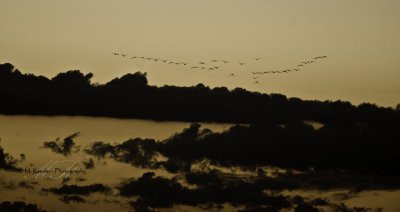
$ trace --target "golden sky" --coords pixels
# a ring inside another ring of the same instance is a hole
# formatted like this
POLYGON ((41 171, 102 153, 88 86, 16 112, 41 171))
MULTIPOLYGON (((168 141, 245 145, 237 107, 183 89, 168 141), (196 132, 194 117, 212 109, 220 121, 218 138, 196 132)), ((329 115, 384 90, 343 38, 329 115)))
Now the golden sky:
POLYGON ((334 100, 348 100, 356 104, 363 102, 371 102, 386 106, 394 106, 400 102, 400 1, 396 0, 237 0, 39 0, 32 1, 19 0, 0 0, 0 63, 10 62, 22 71, 52 77, 59 72, 75 69, 96 74, 93 81, 104 82, 129 72, 144 71, 148 73, 149 83, 155 85, 191 85, 202 83, 211 86, 243 87, 250 90, 272 93, 282 93, 290 97, 294 96, 307 99, 334 100), (212 59, 224 59, 232 61, 217 71, 195 70, 185 67, 113 56, 112 52, 122 52, 132 56, 140 56, 160 58, 197 65, 200 60, 208 63, 212 59), (329 55, 327 59, 311 65, 299 72, 264 76, 257 80, 261 83, 256 85, 251 77, 251 72, 294 68, 300 62, 321 55, 329 55), (246 66, 240 67, 237 62, 247 62, 246 66), (254 57, 261 57, 260 61, 255 61, 254 57), (235 73, 235 77, 229 77, 229 73, 235 73))

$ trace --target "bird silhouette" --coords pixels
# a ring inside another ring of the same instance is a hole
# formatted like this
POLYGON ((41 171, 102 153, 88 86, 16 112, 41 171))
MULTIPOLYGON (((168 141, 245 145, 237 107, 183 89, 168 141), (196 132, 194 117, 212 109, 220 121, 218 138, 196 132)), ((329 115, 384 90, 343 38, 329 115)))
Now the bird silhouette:
POLYGON ((236 75, 232 73, 230 74, 228 75, 230 76, 234 76, 236 75))
POLYGON ((253 58, 257 61, 261 59, 262 58, 253 58))
POLYGON ((254 81, 255 84, 259 84, 259 81, 254 81))
POLYGON ((239 63, 241 66, 246 65, 246 63, 239 62, 239 63))
POLYGON ((214 59, 212 60, 210 61, 212 62, 220 62, 218 60, 214 59))
POLYGON ((168 61, 166 60, 162 60, 162 62, 166 63, 168 61))
POLYGON ((205 62, 199 62, 199 64, 205 64, 205 62))

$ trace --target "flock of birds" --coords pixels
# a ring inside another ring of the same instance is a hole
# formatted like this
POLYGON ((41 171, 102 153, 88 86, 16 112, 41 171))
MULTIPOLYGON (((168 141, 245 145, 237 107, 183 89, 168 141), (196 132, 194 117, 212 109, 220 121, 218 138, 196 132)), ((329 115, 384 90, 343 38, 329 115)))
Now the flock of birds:
MULTIPOLYGON (((208 62, 200 61, 196 64, 191 65, 187 62, 178 62, 170 60, 158 58, 149 57, 141 56, 128 56, 128 54, 114 52, 113 55, 134 60, 139 60, 157 62, 167 64, 169 65, 184 66, 190 67, 190 69, 197 70, 207 70, 212 71, 221 69, 222 65, 232 63, 228 60, 223 60, 213 59, 208 62)), ((271 74, 286 74, 300 71, 308 65, 319 61, 328 58, 328 56, 317 56, 310 60, 304 61, 297 65, 295 68, 283 70, 270 70, 262 72, 251 72, 252 76, 251 75, 252 79, 255 84, 259 84, 258 80, 261 76, 271 74)), ((237 62, 237 66, 238 65, 242 67, 248 64, 244 62, 237 62)), ((260 61, 263 59, 259 57, 254 57, 254 61, 260 61)), ((231 73, 227 76, 232 77, 237 76, 233 73, 231 73)))

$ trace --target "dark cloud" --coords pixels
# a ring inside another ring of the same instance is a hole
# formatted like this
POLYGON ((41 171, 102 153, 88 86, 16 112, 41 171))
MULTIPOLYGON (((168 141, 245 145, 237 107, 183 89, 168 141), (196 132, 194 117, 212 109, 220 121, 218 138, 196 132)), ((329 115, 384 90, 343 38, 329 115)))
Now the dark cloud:
POLYGON ((260 205, 272 206, 275 208, 287 208, 291 207, 291 203, 283 196, 279 195, 274 196, 268 195, 263 192, 263 188, 255 186, 254 184, 240 183, 225 187, 215 186, 210 186, 202 188, 192 189, 185 187, 175 179, 169 179, 162 177, 157 177, 153 172, 149 172, 142 175, 143 176, 136 180, 135 179, 123 182, 119 188, 121 195, 129 197, 134 196, 140 196, 136 201, 132 202, 133 207, 137 209, 149 208, 169 208, 175 205, 189 205, 194 206, 212 203, 217 204, 230 203, 237 206, 249 203, 252 203, 260 205))
POLYGON ((79 203, 84 203, 85 201, 85 199, 79 196, 75 195, 71 195, 69 196, 63 196, 60 200, 68 204, 72 202, 79 203))
POLYGON ((114 145, 109 144, 102 142, 96 142, 92 144, 89 148, 85 150, 87 153, 98 157, 104 157, 108 156, 120 162, 130 163, 131 164, 140 167, 150 167, 155 166, 155 156, 157 155, 156 148, 156 141, 152 139, 146 139, 136 138, 123 142, 122 144, 114 145))
POLYGON ((57 138, 56 141, 52 141, 44 142, 43 147, 51 149, 53 152, 65 155, 66 156, 71 154, 71 152, 75 152, 79 151, 79 146, 76 146, 76 144, 73 139, 79 136, 79 134, 81 133, 77 132, 73 134, 69 136, 68 136, 61 141, 57 138))
POLYGON ((23 188, 30 189, 34 189, 37 184, 38 186, 38 182, 32 181, 21 181, 20 183, 19 181, 19 186, 23 188))
POLYGON ((29 212, 45 212, 45 210, 43 210, 35 204, 31 204, 23 202, 17 201, 15 202, 1 202, 0 205, 0 211, 9 212, 22 212, 20 211, 29 212))
MULTIPOLYGON (((0 146, 0 169, 2 169, 8 171, 18 172, 22 170, 22 169, 16 166, 18 164, 19 160, 15 159, 14 157, 7 153, 6 153, 4 149, 0 146)), ((0 140, 1 142, 1 138, 0 140)))
POLYGON ((42 189, 44 191, 53 193, 59 195, 74 195, 72 194, 81 195, 88 195, 94 192, 107 194, 112 192, 111 188, 102 184, 92 184, 90 185, 83 186, 75 185, 64 185, 60 188, 56 188, 42 189))
POLYGON ((95 165, 95 161, 91 158, 90 159, 83 161, 82 162, 86 169, 93 169, 95 165))

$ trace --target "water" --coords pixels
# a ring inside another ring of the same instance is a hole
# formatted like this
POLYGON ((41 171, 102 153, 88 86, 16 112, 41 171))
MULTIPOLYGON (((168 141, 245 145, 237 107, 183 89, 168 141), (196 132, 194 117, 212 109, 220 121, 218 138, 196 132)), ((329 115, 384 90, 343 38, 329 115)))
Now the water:
MULTIPOLYGON (((76 132, 80 132, 79 136, 74 139, 75 143, 83 150, 95 141, 102 141, 108 143, 121 143, 131 138, 141 137, 162 140, 187 127, 191 123, 179 122, 160 122, 144 120, 104 118, 58 116, 54 117, 38 116, 8 116, 0 115, 0 131, 1 145, 7 153, 18 159, 21 154, 25 154, 26 159, 17 165, 22 168, 40 168, 51 161, 60 161, 69 160, 81 162, 92 157, 82 151, 66 156, 52 152, 50 149, 43 148, 43 142, 48 141, 53 141, 57 138, 62 139, 76 132)), ((60 196, 41 191, 46 188, 59 187, 63 184, 61 179, 47 179, 41 178, 33 180, 26 180, 25 177, 31 175, 0 170, 0 202, 7 201, 20 201, 42 205, 44 210, 65 211, 127 211, 131 209, 128 202, 133 199, 119 196, 115 188, 121 181, 131 178, 139 178, 144 172, 153 171, 158 175, 170 178, 174 175, 164 170, 153 170, 137 168, 125 163, 120 163, 110 159, 100 160, 95 160, 95 168, 87 170, 85 175, 72 177, 68 184, 87 185, 100 182, 113 188, 113 193, 108 195, 95 193, 84 197, 87 202, 66 204, 60 200, 60 196), (27 182, 33 188, 21 187, 19 182, 27 182)), ((400 197, 400 191, 366 191, 358 194, 352 198, 342 201, 350 206, 384 207, 388 211, 400 211, 398 204, 400 197)), ((283 193, 289 195, 301 194, 302 196, 335 198, 335 194, 347 191, 284 191, 283 193)), ((203 127, 216 131, 222 131, 228 129, 232 124, 201 123, 203 127)), ((184 211, 198 209, 188 206, 179 206, 175 208, 184 211)), ((225 204, 225 210, 234 210, 232 206, 225 204)))
MULTIPOLYGON (((0 115, 0 131, 1 145, 6 152, 16 158, 21 154, 26 154, 26 159, 17 166, 22 168, 29 167, 40 168, 52 161, 61 161, 65 160, 84 161, 91 157, 82 152, 74 153, 66 157, 60 154, 56 154, 49 149, 43 148, 43 141, 53 141, 57 138, 64 138, 78 131, 80 135, 73 140, 83 149, 95 141, 103 141, 109 143, 120 143, 132 138, 139 137, 143 138, 164 139, 189 126, 191 123, 177 122, 160 122, 144 120, 104 118, 59 116, 55 117, 35 116, 8 116, 0 115)), ((87 204, 66 204, 58 200, 59 196, 48 194, 41 191, 42 188, 61 187, 62 179, 52 180, 40 179, 34 180, 37 184, 34 189, 19 188, 18 183, 25 180, 26 174, 9 172, 0 169, 0 186, 6 188, 0 190, 0 201, 14 201, 19 200, 45 206, 46 210, 66 211, 71 210, 91 211, 96 203, 96 207, 102 211, 126 211, 128 206, 128 199, 111 195, 105 196, 98 193, 85 198, 91 203, 87 204)), ((104 162, 99 162, 83 176, 85 182, 75 182, 73 178, 70 184, 86 185, 94 183, 101 183, 112 186, 116 186, 124 179, 140 177, 143 173, 154 170, 139 169, 128 164, 119 163, 109 159, 104 162)), ((202 123, 202 126, 217 131, 227 130, 232 124, 222 124, 202 123)), ((172 176, 167 171, 157 170, 157 175, 172 176)))

